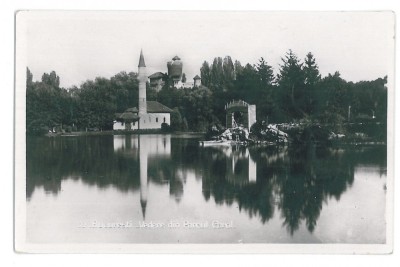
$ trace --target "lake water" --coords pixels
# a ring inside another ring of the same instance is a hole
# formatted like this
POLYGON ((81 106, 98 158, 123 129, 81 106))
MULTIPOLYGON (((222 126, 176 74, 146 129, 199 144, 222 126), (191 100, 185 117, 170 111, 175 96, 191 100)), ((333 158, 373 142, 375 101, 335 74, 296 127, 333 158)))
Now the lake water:
POLYGON ((106 135, 102 136, 79 136, 27 139, 27 241, 34 243, 88 243, 97 242, 122 243, 385 243, 386 229, 385 215, 386 187, 386 146, 353 147, 339 148, 293 147, 270 148, 258 146, 248 148, 239 146, 202 147, 198 145, 199 138, 182 135, 106 135))

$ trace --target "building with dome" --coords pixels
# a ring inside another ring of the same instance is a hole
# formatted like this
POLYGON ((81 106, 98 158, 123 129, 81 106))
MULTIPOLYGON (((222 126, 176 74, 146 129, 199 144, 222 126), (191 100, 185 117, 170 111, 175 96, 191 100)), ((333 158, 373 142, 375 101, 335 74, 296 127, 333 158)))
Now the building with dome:
POLYGON ((173 60, 167 62, 167 73, 159 72, 154 73, 149 76, 150 83, 150 87, 158 92, 159 92, 168 80, 171 82, 171 85, 177 88, 190 88, 199 87, 201 84, 201 80, 200 76, 196 75, 193 79, 193 81, 183 81, 183 62, 177 55, 171 59, 173 60))
POLYGON ((183 64, 181 60, 178 56, 175 56, 172 60, 167 62, 168 73, 168 77, 172 80, 174 86, 176 86, 182 79, 182 74, 183 64))

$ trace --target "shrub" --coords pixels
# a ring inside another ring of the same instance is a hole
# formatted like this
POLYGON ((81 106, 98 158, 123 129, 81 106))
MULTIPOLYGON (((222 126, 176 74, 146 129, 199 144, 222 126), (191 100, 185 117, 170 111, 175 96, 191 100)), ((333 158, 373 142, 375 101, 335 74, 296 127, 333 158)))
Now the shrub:
POLYGON ((170 125, 169 125, 166 123, 162 123, 161 126, 161 131, 164 132, 170 132, 171 128, 170 125))

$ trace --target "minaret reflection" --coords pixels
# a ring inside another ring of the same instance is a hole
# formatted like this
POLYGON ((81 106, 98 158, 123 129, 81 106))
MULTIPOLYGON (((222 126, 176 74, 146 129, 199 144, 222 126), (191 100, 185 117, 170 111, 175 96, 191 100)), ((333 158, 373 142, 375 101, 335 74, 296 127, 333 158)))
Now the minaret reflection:
POLYGON ((145 220, 148 192, 148 172, 147 174, 148 166, 148 151, 149 153, 148 147, 146 141, 146 136, 142 136, 140 135, 138 136, 139 142, 138 141, 139 146, 139 150, 140 172, 140 204, 141 204, 143 220, 145 220))
POLYGON ((171 135, 147 135, 114 135, 114 152, 122 153, 128 157, 132 157, 139 160, 140 188, 140 202, 143 219, 145 219, 148 199, 149 175, 148 171, 149 169, 149 165, 157 165, 158 161, 170 157, 171 153, 171 135))
POLYGON ((142 211, 143 220, 145 219, 146 209, 148 198, 148 182, 149 178, 148 173, 149 163, 148 161, 156 163, 159 160, 166 157, 170 158, 171 152, 171 135, 138 135, 138 141, 140 168, 140 200, 142 211))

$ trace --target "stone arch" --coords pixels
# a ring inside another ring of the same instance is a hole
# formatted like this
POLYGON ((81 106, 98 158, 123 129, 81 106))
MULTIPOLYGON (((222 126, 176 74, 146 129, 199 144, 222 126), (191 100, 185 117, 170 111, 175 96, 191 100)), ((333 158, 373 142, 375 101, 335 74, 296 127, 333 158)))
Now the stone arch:
POLYGON ((239 123, 243 125, 243 127, 250 129, 250 128, 256 121, 256 107, 255 105, 251 105, 246 102, 242 100, 235 101, 235 100, 230 102, 225 105, 226 115, 226 127, 228 128, 232 128, 238 126, 237 124, 239 123), (240 114, 242 118, 240 122, 239 122, 235 120, 235 114, 240 114))

